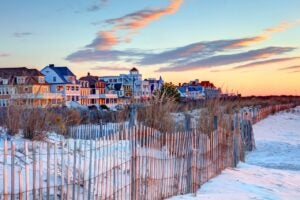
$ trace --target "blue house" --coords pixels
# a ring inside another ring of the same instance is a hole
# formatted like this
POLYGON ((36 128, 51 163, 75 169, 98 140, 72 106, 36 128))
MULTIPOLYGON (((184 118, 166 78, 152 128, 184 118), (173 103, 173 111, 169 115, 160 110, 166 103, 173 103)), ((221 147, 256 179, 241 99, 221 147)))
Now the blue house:
POLYGON ((179 93, 181 98, 183 98, 187 100, 196 100, 205 99, 205 91, 203 87, 199 85, 183 85, 185 86, 181 86, 177 87, 179 93))
POLYGON ((53 93, 61 93, 63 97, 64 102, 68 103, 73 102, 81 103, 80 102, 80 90, 81 86, 80 82, 76 79, 76 76, 68 67, 64 66, 55 66, 54 64, 50 64, 41 70, 41 73, 45 76, 45 80, 50 84, 50 91, 53 93))

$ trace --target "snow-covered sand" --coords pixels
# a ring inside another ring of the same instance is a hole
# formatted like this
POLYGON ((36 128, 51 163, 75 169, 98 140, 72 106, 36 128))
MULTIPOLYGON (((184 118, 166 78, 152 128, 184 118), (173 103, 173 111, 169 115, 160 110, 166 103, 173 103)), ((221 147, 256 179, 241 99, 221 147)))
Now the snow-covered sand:
POLYGON ((240 163, 237 169, 227 169, 218 176, 202 186, 198 191, 196 195, 190 194, 171 198, 172 200, 183 199, 199 199, 230 200, 258 199, 277 200, 281 199, 292 200, 300 200, 300 107, 296 107, 292 112, 284 112, 278 113, 254 125, 253 126, 257 149, 246 156, 246 163, 240 163))

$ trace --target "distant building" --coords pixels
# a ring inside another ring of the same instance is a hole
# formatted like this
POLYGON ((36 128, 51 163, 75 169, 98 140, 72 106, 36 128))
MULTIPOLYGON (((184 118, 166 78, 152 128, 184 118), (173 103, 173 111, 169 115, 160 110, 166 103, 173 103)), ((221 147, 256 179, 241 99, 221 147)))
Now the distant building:
POLYGON ((154 95, 152 94, 157 90, 161 88, 164 83, 164 82, 161 76, 160 77, 158 80, 154 78, 149 78, 144 80, 149 82, 150 91, 150 95, 154 95))
POLYGON ((54 64, 50 64, 41 70, 41 72, 45 77, 46 81, 50 84, 51 92, 54 93, 61 93, 63 97, 64 102, 66 103, 75 102, 80 103, 80 95, 81 97, 80 90, 81 86, 80 82, 76 79, 76 77, 69 69, 69 68, 64 66, 62 67, 55 66, 54 64))
MULTIPOLYGON (((118 76, 105 76, 99 77, 99 80, 102 80, 106 82, 107 90, 116 93, 120 99, 122 99, 123 104, 124 103, 130 103, 132 100, 137 101, 149 99, 153 91, 153 90, 158 88, 160 84, 155 79, 151 79, 152 83, 148 80, 147 79, 143 81, 142 78, 142 74, 140 74, 137 68, 132 68, 129 72, 129 74, 121 74, 118 76), (152 86, 152 91, 151 89, 152 86)), ((160 80, 162 82, 163 82, 161 78, 160 80)))
POLYGON ((117 94, 111 93, 106 91, 106 85, 105 81, 101 80, 100 81, 98 76, 93 76, 88 73, 86 77, 82 77, 79 79, 81 83, 81 104, 86 105, 100 105, 105 104, 108 106, 116 105, 118 102, 118 98, 117 94))
POLYGON ((50 92, 50 85, 45 80, 45 76, 36 69, 29 69, 25 67, 18 68, 0 68, 0 106, 8 106, 11 102, 20 105, 43 106, 54 104, 58 104, 62 103, 62 96, 59 94, 50 92))
POLYGON ((200 82, 199 81, 198 79, 194 80, 193 80, 188 83, 179 84, 178 88, 178 92, 179 92, 182 99, 191 100, 207 99, 219 97, 221 95, 221 91, 220 89, 215 87, 214 84, 208 81, 204 81, 200 82))
POLYGON ((205 94, 204 89, 203 87, 198 85, 199 86, 188 85, 186 86, 180 86, 178 87, 178 91, 180 95, 181 98, 185 98, 187 100, 196 100, 205 99, 205 94))
POLYGON ((220 88, 216 88, 214 84, 208 81, 203 81, 199 84, 205 88, 205 93, 206 99, 208 99, 220 97, 221 93, 222 93, 220 88))

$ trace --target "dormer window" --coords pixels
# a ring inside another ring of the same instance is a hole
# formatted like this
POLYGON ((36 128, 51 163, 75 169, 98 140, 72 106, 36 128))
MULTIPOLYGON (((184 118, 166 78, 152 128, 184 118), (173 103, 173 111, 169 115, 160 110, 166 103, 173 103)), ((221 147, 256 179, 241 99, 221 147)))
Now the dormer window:
POLYGON ((69 82, 74 83, 75 83, 75 77, 73 76, 68 76, 67 79, 69 82))
POLYGON ((56 82, 57 81, 56 76, 53 76, 53 82, 56 82))
POLYGON ((42 84, 43 83, 45 83, 45 78, 43 77, 38 77, 38 82, 42 84))
POLYGON ((8 79, 2 79, 2 83, 3 85, 7 85, 8 83, 8 79))
POLYGON ((25 78, 27 77, 19 76, 21 77, 17 77, 17 84, 24 84, 25 82, 25 78))

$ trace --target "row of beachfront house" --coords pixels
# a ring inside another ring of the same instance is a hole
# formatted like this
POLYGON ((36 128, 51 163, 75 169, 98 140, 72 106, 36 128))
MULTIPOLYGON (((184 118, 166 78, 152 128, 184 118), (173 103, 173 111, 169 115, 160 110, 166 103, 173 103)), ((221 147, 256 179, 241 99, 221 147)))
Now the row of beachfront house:
MULTIPOLYGON (((157 79, 153 78, 144 79, 136 68, 131 69, 128 74, 121 74, 117 76, 94 76, 89 73, 85 76, 78 79, 74 73, 67 67, 61 67, 50 64, 39 71, 36 69, 29 69, 25 67, 15 68, 0 68, 0 107, 9 105, 12 101, 20 105, 35 105, 39 106, 54 105, 64 105, 77 106, 82 105, 86 106, 99 105, 104 105, 111 106, 129 104, 132 102, 140 102, 147 101, 153 95, 154 91, 160 88, 164 83, 162 78, 157 79)), ((203 81, 195 80, 188 83, 179 84, 177 88, 182 100, 196 100, 213 98, 217 97, 221 94, 221 90, 208 81, 203 81)))
POLYGON ((142 76, 136 68, 131 69, 128 74, 121 74, 118 76, 94 76, 89 73, 85 76, 78 79, 74 73, 67 67, 61 67, 51 64, 39 71, 36 69, 29 69, 25 67, 17 68, 0 68, 0 107, 9 105, 12 101, 20 105, 35 105, 39 106, 54 105, 65 105, 76 106, 83 105, 87 106, 96 105, 101 105, 114 106, 120 104, 128 104, 132 102, 139 102, 148 100, 156 89, 159 89, 164 83, 161 77, 158 79, 142 79, 142 76))

